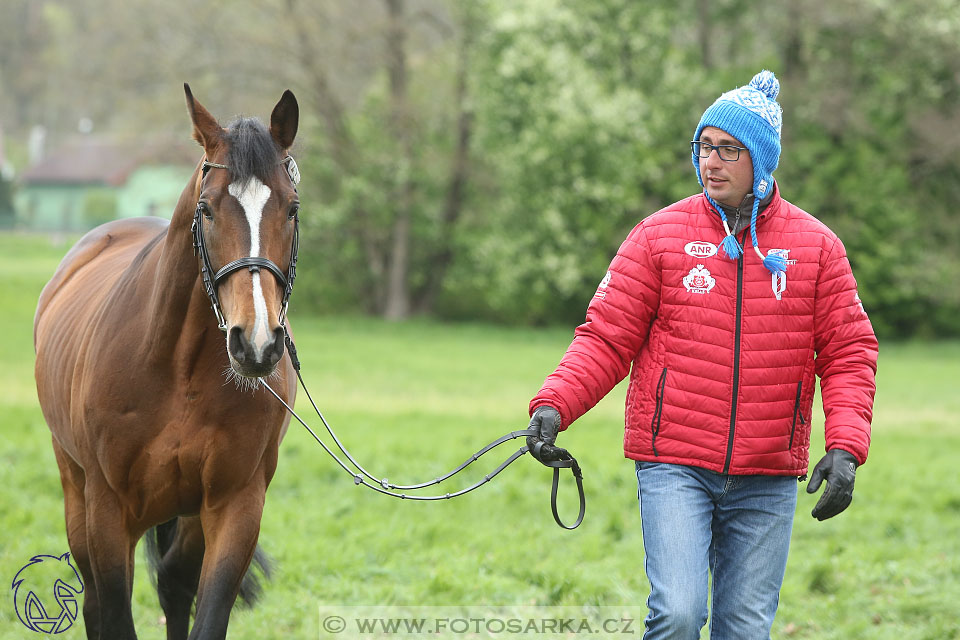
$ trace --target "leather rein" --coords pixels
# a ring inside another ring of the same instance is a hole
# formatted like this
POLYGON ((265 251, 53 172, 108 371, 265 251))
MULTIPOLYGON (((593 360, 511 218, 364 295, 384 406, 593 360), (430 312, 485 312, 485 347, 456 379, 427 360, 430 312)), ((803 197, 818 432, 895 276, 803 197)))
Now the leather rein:
POLYGON ((389 482, 387 478, 377 478, 358 463, 340 441, 319 409, 302 378, 295 346, 287 333, 286 344, 299 381, 316 413, 339 450, 354 466, 358 471, 352 469, 330 449, 304 419, 261 378, 259 383, 271 393, 353 480, 355 485, 361 485, 385 495, 401 499, 423 501, 434 501, 454 498, 470 492, 487 483, 517 459, 528 452, 544 465, 553 469, 553 476, 551 492, 551 510, 557 525, 568 530, 576 529, 582 522, 585 514, 585 497, 582 472, 577 461, 567 450, 537 441, 532 449, 529 445, 524 445, 501 463, 496 469, 474 484, 456 492, 427 496, 406 494, 402 492, 430 487, 447 480, 478 460, 484 454, 507 441, 525 436, 539 437, 539 431, 530 429, 509 432, 480 449, 452 471, 426 482, 404 485, 389 482), (557 505, 560 469, 569 468, 575 478, 579 496, 579 511, 576 521, 571 525, 565 524, 560 517, 557 505))
MULTIPOLYGON (((215 271, 211 262, 203 231, 203 206, 198 202, 191 227, 195 257, 199 256, 201 276, 205 291, 222 332, 227 330, 217 291, 221 281, 235 271, 246 268, 255 273, 262 268, 270 272, 283 290, 279 321, 284 330, 285 343, 300 384, 321 421, 340 451, 359 471, 354 471, 328 447, 307 423, 261 378, 259 383, 271 393, 353 480, 355 485, 361 485, 385 495, 405 500, 433 501, 454 498, 470 492, 487 483, 517 459, 528 452, 544 465, 552 468, 551 510, 556 523, 564 529, 572 530, 580 525, 585 515, 585 497, 582 480, 582 472, 575 458, 564 449, 537 441, 532 448, 527 444, 513 453, 494 470, 472 485, 456 492, 430 496, 412 495, 403 492, 434 486, 454 476, 476 461, 484 454, 507 441, 521 437, 538 437, 540 432, 530 429, 510 432, 486 445, 453 470, 430 481, 407 485, 394 484, 383 478, 377 478, 365 470, 342 445, 313 399, 303 380, 296 349, 285 323, 285 319, 296 273, 299 239, 299 214, 296 215, 289 268, 285 274, 277 264, 266 258, 249 256, 232 261, 215 271), (569 467, 575 478, 579 495, 579 512, 573 525, 566 525, 559 516, 557 502, 560 471, 569 467)), ((287 156, 279 162, 285 165, 295 191, 300 179, 299 171, 292 156, 287 156)), ((203 159, 201 180, 211 168, 230 169, 227 165, 209 162, 203 159)))

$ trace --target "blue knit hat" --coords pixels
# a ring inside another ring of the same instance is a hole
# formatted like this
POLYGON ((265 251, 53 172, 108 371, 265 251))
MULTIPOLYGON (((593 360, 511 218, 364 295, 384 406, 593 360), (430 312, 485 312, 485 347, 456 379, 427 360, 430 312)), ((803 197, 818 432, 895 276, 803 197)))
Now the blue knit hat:
MULTIPOLYGON (((757 245, 756 220, 760 203, 773 187, 773 173, 778 166, 781 146, 782 109, 776 101, 780 86, 773 72, 764 70, 753 77, 749 85, 724 93, 705 111, 698 125, 693 139, 698 140, 704 128, 710 126, 720 129, 737 139, 749 150, 754 172, 753 192, 754 198, 750 227, 753 247, 767 269, 775 274, 786 270, 786 263, 783 256, 775 254, 764 256, 757 245)), ((739 259, 742 250, 731 232, 723 209, 707 194, 705 188, 704 194, 720 215, 727 235, 720 246, 730 259, 739 259)), ((694 153, 692 158, 697 174, 698 182, 703 186, 700 168, 700 158, 694 153)))

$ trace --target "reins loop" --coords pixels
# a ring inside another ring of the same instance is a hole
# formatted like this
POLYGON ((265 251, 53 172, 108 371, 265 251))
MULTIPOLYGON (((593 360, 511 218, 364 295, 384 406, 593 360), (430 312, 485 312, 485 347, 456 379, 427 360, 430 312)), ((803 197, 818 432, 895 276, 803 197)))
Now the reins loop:
MULTIPOLYGON (((473 454, 459 466, 451 471, 432 480, 416 484, 402 485, 389 482, 387 478, 377 478, 359 464, 339 440, 313 398, 306 386, 300 371, 300 363, 296 353, 296 347, 287 332, 285 340, 299 383, 327 431, 339 450, 355 467, 356 471, 350 468, 316 433, 287 402, 282 399, 262 378, 259 383, 270 392, 309 433, 346 473, 352 476, 355 485, 361 485, 385 495, 405 500, 430 501, 449 499, 466 494, 486 484, 513 462, 531 450, 525 445, 513 453, 483 479, 470 486, 455 492, 432 496, 412 495, 401 492, 421 489, 439 484, 460 472, 491 450, 507 441, 522 437, 539 436, 539 431, 528 429, 509 432, 488 444, 473 454)), ((561 460, 540 462, 554 470, 551 491, 551 510, 556 523, 564 529, 573 530, 582 523, 585 513, 585 497, 582 472, 575 458, 565 450, 557 448, 561 460), (559 514, 557 506, 560 472, 564 468, 570 468, 576 481, 579 497, 579 512, 576 521, 571 525, 565 524, 559 514)), ((539 452, 544 443, 538 442, 532 455, 539 452)))

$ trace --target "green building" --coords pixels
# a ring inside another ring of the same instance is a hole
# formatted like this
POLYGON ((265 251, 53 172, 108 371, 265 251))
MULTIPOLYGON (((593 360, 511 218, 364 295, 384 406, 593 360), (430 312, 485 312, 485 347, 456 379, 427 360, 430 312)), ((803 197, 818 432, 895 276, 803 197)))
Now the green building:
POLYGON ((135 148, 87 136, 65 145, 22 173, 15 197, 17 227, 37 231, 84 231, 104 222, 120 218, 144 216, 170 217, 182 191, 191 176, 199 153, 191 148, 193 159, 189 152, 181 149, 162 149, 158 146, 135 148))

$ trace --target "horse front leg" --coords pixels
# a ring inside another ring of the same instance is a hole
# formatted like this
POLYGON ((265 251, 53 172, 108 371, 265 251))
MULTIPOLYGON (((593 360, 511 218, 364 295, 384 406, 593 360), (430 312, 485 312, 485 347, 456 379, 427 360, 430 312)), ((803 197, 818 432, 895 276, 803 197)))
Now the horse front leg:
POLYGON ((230 613, 238 594, 241 584, 256 549, 264 500, 265 487, 256 487, 217 501, 216 506, 203 506, 200 515, 205 543, 205 548, 197 596, 196 619, 189 640, 221 640, 225 639, 230 613))
MULTIPOLYGON (((137 640, 131 609, 131 600, 134 565, 134 554, 137 538, 130 533, 125 525, 125 512, 118 498, 102 478, 94 478, 88 473, 84 492, 86 516, 86 541, 98 608, 99 636, 100 640, 137 640)), ((86 602, 84 614, 88 615, 86 602)))
POLYGON ((95 579, 92 571, 87 543, 86 514, 83 489, 85 482, 83 470, 65 452, 54 437, 53 448, 60 471, 61 483, 63 488, 66 531, 68 542, 74 562, 79 570, 84 583, 83 596, 83 619, 88 640, 96 640, 100 639, 99 608, 95 579))

